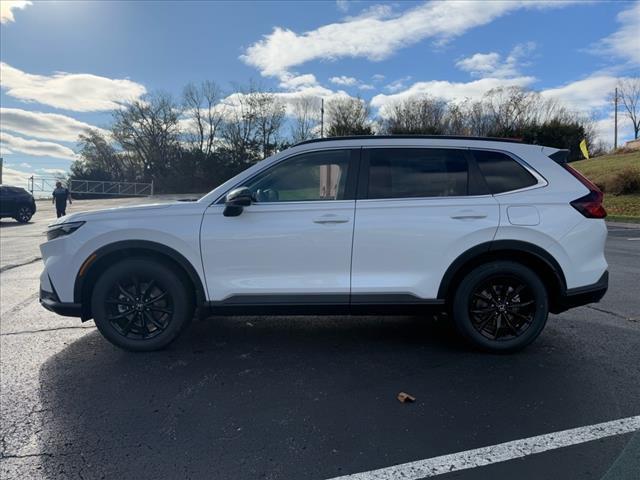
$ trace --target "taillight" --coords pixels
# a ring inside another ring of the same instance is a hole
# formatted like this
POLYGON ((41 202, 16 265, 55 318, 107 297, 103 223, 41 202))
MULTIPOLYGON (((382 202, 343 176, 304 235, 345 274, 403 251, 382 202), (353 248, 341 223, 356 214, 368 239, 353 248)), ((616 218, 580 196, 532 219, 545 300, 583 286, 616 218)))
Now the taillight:
POLYGON ((579 172, 567 164, 562 164, 562 166, 586 187, 591 191, 588 194, 569 203, 583 215, 588 218, 605 218, 607 215, 606 211, 603 205, 604 194, 596 185, 579 172))

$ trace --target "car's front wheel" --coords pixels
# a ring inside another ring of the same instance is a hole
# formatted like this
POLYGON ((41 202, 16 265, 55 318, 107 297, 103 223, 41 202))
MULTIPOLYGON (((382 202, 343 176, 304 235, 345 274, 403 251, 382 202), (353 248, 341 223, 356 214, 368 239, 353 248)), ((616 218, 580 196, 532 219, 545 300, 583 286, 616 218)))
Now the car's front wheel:
POLYGON ((32 209, 30 207, 26 206, 20 206, 18 209, 14 218, 20 223, 25 223, 29 222, 32 217, 33 213, 32 209))
POLYGON ((496 261, 478 266, 464 277, 457 288, 451 308, 456 326, 460 333, 474 345, 484 350, 500 352, 515 351, 523 348, 536 339, 545 326, 548 315, 548 294, 543 283, 537 274, 522 264, 508 261, 496 261))
POLYGON ((164 348, 176 338, 193 317, 194 301, 187 286, 188 280, 178 272, 160 260, 143 258, 133 258, 116 263, 102 273, 95 284, 91 300, 91 308, 96 325, 105 338, 118 347, 132 351, 150 351, 164 348))

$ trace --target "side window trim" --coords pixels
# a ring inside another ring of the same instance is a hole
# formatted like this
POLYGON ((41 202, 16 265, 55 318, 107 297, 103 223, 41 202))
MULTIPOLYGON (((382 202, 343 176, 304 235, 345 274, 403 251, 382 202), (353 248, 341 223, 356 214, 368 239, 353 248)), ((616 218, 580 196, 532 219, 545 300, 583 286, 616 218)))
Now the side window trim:
MULTIPOLYGON (((545 187, 549 184, 545 177, 543 177, 540 173, 524 160, 515 154, 509 151, 494 148, 468 147, 469 155, 474 158, 474 163, 478 164, 472 151, 484 151, 500 153, 506 155, 517 163, 536 179, 536 184, 521 188, 497 193, 493 194, 489 193, 490 195, 497 196, 507 195, 545 187)), ((485 177, 481 174, 483 181, 485 177)))
POLYGON ((361 147, 339 147, 335 148, 329 148, 308 150, 290 155, 281 159, 231 187, 217 198, 211 205, 219 205, 224 204, 224 199, 229 192, 246 184, 253 181, 258 177, 294 158, 311 153, 317 153, 326 151, 345 150, 350 152, 344 198, 337 200, 304 200, 273 202, 264 202, 259 205, 273 204, 277 205, 336 202, 351 201, 356 200, 357 181, 360 168, 360 163, 361 147))
POLYGON ((403 146, 395 145, 390 147, 382 146, 366 146, 362 148, 360 167, 360 174, 358 180, 357 196, 356 200, 387 201, 387 200, 400 201, 411 201, 429 199, 484 197, 492 195, 476 163, 475 159, 470 152, 470 147, 432 146, 421 146, 411 145, 403 146), (370 155, 370 151, 374 149, 386 149, 384 148, 395 149, 427 149, 425 150, 440 149, 457 150, 463 152, 466 159, 468 167, 468 192, 475 192, 460 196, 449 196, 445 197, 439 196, 415 197, 395 197, 370 199, 368 195, 369 183, 370 155))

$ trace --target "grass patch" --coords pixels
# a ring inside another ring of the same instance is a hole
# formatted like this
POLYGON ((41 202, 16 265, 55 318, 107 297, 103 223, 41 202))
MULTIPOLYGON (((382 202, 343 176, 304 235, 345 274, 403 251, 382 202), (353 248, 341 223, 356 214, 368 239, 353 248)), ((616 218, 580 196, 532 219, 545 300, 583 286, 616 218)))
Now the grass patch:
POLYGON ((604 201, 604 205, 609 216, 618 216, 622 217, 637 218, 640 222, 640 194, 621 195, 619 196, 605 194, 604 201))
POLYGON ((610 177, 628 168, 640 168, 640 151, 630 153, 606 155, 584 160, 573 162, 570 165, 578 170, 596 183, 604 182, 606 178, 610 177))
MULTIPOLYGON (((595 183, 601 185, 611 184, 612 180, 618 176, 623 175, 631 169, 640 169, 640 151, 630 153, 607 155, 570 163, 571 166, 577 169, 595 183)), ((607 220, 640 223, 640 192, 623 195, 615 195, 605 192, 604 205, 608 213, 607 220)))

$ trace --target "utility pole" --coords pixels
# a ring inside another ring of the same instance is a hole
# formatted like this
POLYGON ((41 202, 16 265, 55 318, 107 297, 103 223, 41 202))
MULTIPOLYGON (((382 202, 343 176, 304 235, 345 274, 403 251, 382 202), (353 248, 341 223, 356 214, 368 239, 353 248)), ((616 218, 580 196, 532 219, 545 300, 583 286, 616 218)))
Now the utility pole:
POLYGON ((320 119, 321 127, 321 138, 325 137, 324 136, 324 100, 325 99, 321 98, 321 121, 320 119))
POLYGON ((615 90, 614 99, 614 150, 618 149, 617 148, 618 132, 618 89, 616 86, 615 90))

